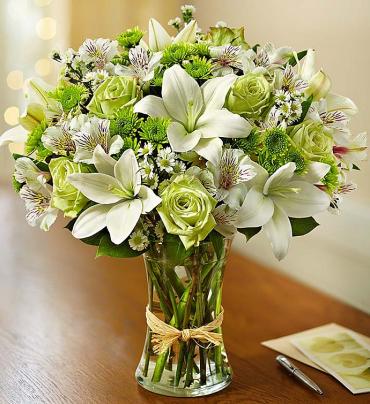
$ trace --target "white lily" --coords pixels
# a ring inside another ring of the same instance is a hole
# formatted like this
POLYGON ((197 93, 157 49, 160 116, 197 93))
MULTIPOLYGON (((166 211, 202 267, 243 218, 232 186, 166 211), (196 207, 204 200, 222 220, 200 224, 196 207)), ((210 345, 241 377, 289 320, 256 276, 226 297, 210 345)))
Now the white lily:
MULTIPOLYGON (((289 163, 279 168, 273 175, 269 176, 266 170, 259 166, 258 169, 258 175, 251 182, 255 182, 248 192, 245 199, 240 208, 236 222, 236 227, 240 228, 255 227, 261 226, 270 241, 275 256, 280 260, 286 256, 292 236, 292 230, 289 217, 296 218, 302 218, 311 216, 327 209, 330 203, 330 199, 327 194, 308 181, 311 178, 305 178, 305 180, 299 180, 297 175, 294 174, 296 168, 295 163, 289 163)), ((330 167, 328 165, 325 174, 327 173, 330 167)))
POLYGON ((85 210, 78 218, 71 233, 79 239, 88 237, 107 227, 113 243, 120 244, 127 239, 138 222, 141 215, 151 212, 162 200, 149 188, 141 184, 140 170, 134 152, 130 149, 125 151, 117 162, 106 153, 101 146, 97 146, 94 152, 93 161, 98 173, 79 173, 68 176, 68 181, 89 199, 97 204, 85 210))
POLYGON ((185 42, 192 43, 196 42, 196 34, 198 26, 195 20, 190 21, 189 23, 185 25, 183 29, 177 34, 175 38, 172 38, 165 29, 158 21, 153 18, 149 19, 149 49, 155 52, 161 51, 167 46, 173 43, 185 42))
POLYGON ((152 80, 154 76, 154 71, 156 67, 159 63, 162 56, 162 52, 156 52, 149 56, 148 51, 142 46, 139 45, 135 47, 130 49, 129 54, 130 66, 125 66, 117 65, 115 68, 115 72, 117 75, 130 76, 137 78, 139 82, 143 83, 152 80))
POLYGON ((230 199, 232 199, 235 192, 239 194, 238 188, 240 184, 244 184, 253 178, 257 174, 250 162, 250 158, 244 154, 241 150, 235 149, 224 149, 220 155, 217 158, 216 164, 207 161, 207 168, 213 175, 215 185, 217 189, 215 197, 218 201, 223 201, 228 204, 230 199))
POLYGON ((26 219, 29 224, 34 227, 37 226, 43 230, 48 231, 57 218, 58 209, 51 207, 52 191, 51 185, 45 184, 41 184, 35 189, 28 185, 24 185, 19 192, 20 197, 25 201, 26 213, 26 219))
POLYGON ((20 183, 25 183, 33 189, 37 191, 37 190, 47 183, 51 178, 50 173, 41 171, 36 165, 30 158, 26 157, 19 157, 15 162, 15 169, 14 176, 16 180, 20 183))
POLYGON ((222 145, 221 137, 233 138, 248 137, 252 127, 246 119, 223 108, 226 95, 237 76, 229 75, 209 80, 200 87, 197 82, 178 65, 175 65, 165 71, 163 79, 162 98, 151 95, 146 96, 135 105, 134 110, 151 116, 171 117, 172 121, 168 128, 167 133, 170 145, 175 152, 185 152, 193 150, 203 157, 210 161, 215 161, 221 151, 222 145))
MULTIPOLYGON (((105 119, 94 117, 88 119, 86 116, 83 118, 80 116, 80 121, 83 119, 86 121, 81 125, 80 129, 73 134, 72 139, 75 143, 76 147, 76 152, 74 158, 74 162, 82 162, 92 164, 93 162, 93 156, 96 146, 100 145, 107 154, 112 155, 118 153, 123 146, 123 141, 122 137, 118 135, 111 137, 109 129, 110 121, 105 119)), ((78 124, 72 122, 72 131, 74 124, 78 124)))
POLYGON ((5 132, 0 137, 0 147, 3 146, 8 146, 14 143, 17 144, 21 144, 26 142, 27 140, 28 134, 29 132, 20 125, 17 126, 10 129, 5 132))

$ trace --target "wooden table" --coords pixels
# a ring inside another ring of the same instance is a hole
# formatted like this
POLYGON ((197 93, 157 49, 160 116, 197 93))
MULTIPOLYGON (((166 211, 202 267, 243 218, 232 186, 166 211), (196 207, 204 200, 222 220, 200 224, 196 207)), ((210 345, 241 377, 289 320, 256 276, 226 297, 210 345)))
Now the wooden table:
MULTIPOLYGON (((0 403, 71 403, 75 404, 106 403, 177 403, 184 400, 168 398, 147 392, 136 384, 134 372, 141 354, 145 330, 144 309, 146 302, 146 286, 144 268, 141 259, 127 260, 101 259, 93 260, 94 248, 78 242, 60 224, 48 234, 29 227, 23 222, 23 206, 11 192, 0 194, 1 227, 0 235, 0 403)), ((234 370, 234 380, 230 387, 215 395, 199 399, 187 399, 187 403, 351 403, 369 403, 370 395, 354 396, 331 377, 312 368, 302 365, 302 369, 324 389, 326 395, 320 396, 306 389, 280 369, 275 362, 276 353, 260 345, 261 341, 303 330, 330 322, 336 322, 365 334, 370 334, 370 318, 365 314, 237 255, 232 255, 226 273, 224 292, 224 306, 226 313, 224 324, 224 336, 229 358, 234 370)))

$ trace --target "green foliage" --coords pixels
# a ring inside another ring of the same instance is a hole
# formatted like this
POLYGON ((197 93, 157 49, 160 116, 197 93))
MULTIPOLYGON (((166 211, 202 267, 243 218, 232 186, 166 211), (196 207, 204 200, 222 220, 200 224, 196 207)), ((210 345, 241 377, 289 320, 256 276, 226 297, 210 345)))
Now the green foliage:
POLYGON ((196 56, 210 58, 209 44, 205 43, 202 42, 200 43, 191 44, 191 51, 194 56, 196 56))
POLYGON ((223 257, 224 253, 224 249, 225 237, 221 235, 221 234, 214 230, 209 234, 209 238, 213 245, 213 247, 218 259, 220 259, 223 257))
POLYGON ((62 107, 65 112, 69 112, 70 111, 81 103, 85 99, 88 94, 86 88, 82 85, 77 84, 73 84, 65 87, 56 88, 53 92, 49 93, 50 96, 61 103, 62 107))
POLYGON ((178 236, 167 233, 165 233, 163 241, 163 249, 166 254, 166 260, 167 260, 174 264, 183 264, 186 258, 188 258, 193 252, 192 248, 186 250, 183 244, 178 236))
POLYGON ((153 117, 148 117, 146 121, 141 124, 141 131, 140 136, 142 140, 150 141, 153 145, 157 146, 168 142, 167 135, 167 129, 170 122, 169 118, 153 117))
POLYGON ((125 48, 131 48, 137 45, 138 45, 144 34, 144 33, 138 26, 132 28, 125 31, 118 35, 117 40, 120 46, 121 46, 125 48))
POLYGON ((161 87, 163 83, 163 78, 164 70, 160 67, 156 67, 154 70, 154 77, 152 81, 152 84, 157 87, 161 87))
POLYGON ((334 157, 333 156, 329 156, 324 158, 320 159, 320 162, 330 165, 330 169, 329 171, 322 180, 322 182, 326 187, 329 193, 333 194, 336 189, 338 188, 340 183, 339 178, 340 174, 340 170, 334 157))
POLYGON ((307 53, 307 50, 304 50, 297 53, 296 58, 294 55, 290 57, 287 64, 292 65, 290 66, 295 66, 297 63, 297 58, 298 60, 298 61, 305 57, 307 53))
POLYGON ((289 145, 289 139, 284 129, 280 128, 274 128, 266 131, 265 136, 265 148, 267 153, 272 156, 275 155, 281 155, 286 153, 288 149, 289 145))
POLYGON ((184 64, 185 69, 187 73, 191 76, 196 79, 206 79, 210 77, 212 72, 212 63, 204 57, 194 56, 188 63, 184 64))
POLYGON ((129 258, 141 255, 144 252, 139 252, 131 249, 127 240, 122 243, 123 244, 117 245, 111 242, 109 234, 105 234, 101 237, 96 255, 98 257, 107 256, 117 258, 129 258))
POLYGON ((302 111, 301 115, 299 119, 296 123, 297 124, 299 124, 303 121, 306 116, 311 105, 313 100, 313 96, 312 94, 309 98, 302 102, 302 111))
POLYGON ((259 151, 261 146, 261 134, 256 130, 252 130, 248 137, 244 138, 240 138, 235 140, 235 146, 243 151, 245 154, 250 155, 258 154, 259 151))
POLYGON ((165 48, 162 56, 161 63, 169 67, 176 64, 182 64, 182 62, 189 59, 192 55, 192 48, 190 44, 184 43, 173 43, 165 48))
POLYGON ((43 134, 48 126, 45 120, 38 124, 34 129, 28 136, 25 146, 25 152, 28 156, 34 152, 36 152, 37 159, 42 161, 52 154, 51 150, 46 149, 41 140, 43 134))
POLYGON ((118 110, 115 115, 113 119, 111 119, 110 124, 110 130, 111 136, 119 135, 123 138, 130 136, 135 136, 139 129, 142 122, 142 118, 139 118, 137 114, 133 112, 133 107, 123 108, 118 110))
POLYGON ((246 237, 246 242, 247 242, 253 237, 260 232, 261 228, 262 227, 252 227, 248 228, 239 228, 238 231, 246 237))
POLYGON ((118 55, 114 56, 114 57, 111 62, 115 65, 119 65, 128 66, 130 63, 129 56, 129 52, 128 50, 124 50, 118 55))
POLYGON ((292 232, 293 236, 301 236, 306 234, 310 232, 316 228, 316 227, 320 224, 315 221, 315 219, 311 217, 306 217, 308 218, 289 218, 292 228, 292 232))
POLYGON ((20 189, 22 188, 23 184, 19 182, 15 179, 14 174, 12 177, 12 184, 13 188, 17 194, 18 192, 19 194, 20 189))
POLYGON ((131 149, 136 153, 137 153, 140 147, 140 145, 137 139, 132 137, 126 137, 125 139, 124 137, 124 142, 123 147, 120 153, 121 154, 126 150, 131 149))
POLYGON ((299 174, 304 172, 306 168, 306 161, 302 154, 297 151, 290 151, 287 156, 286 163, 290 162, 294 162, 296 165, 296 172, 299 174))

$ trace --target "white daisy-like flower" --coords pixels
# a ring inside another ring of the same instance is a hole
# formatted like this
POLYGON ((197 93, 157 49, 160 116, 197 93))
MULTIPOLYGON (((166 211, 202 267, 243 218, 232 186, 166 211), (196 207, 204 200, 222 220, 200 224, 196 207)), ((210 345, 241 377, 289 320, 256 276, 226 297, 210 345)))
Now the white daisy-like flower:
POLYGON ((182 22, 180 18, 181 17, 177 17, 173 19, 171 19, 168 21, 168 25, 173 27, 178 30, 179 30, 180 27, 182 22))
POLYGON ((148 247, 149 243, 148 237, 144 234, 142 230, 137 230, 132 233, 128 241, 130 247, 134 250, 138 251, 142 251, 148 247))
POLYGON ((182 13, 186 13, 193 14, 197 11, 196 10, 195 6, 191 5, 182 5, 181 8, 182 13))
POLYGON ((107 39, 100 38, 95 40, 87 39, 80 47, 78 52, 80 56, 82 61, 86 63, 93 63, 97 69, 102 69, 112 60, 114 56, 118 54, 118 42, 107 39))
POLYGON ((163 242, 164 234, 164 227, 162 223, 163 222, 157 222, 156 226, 155 224, 154 232, 159 242, 163 242))
POLYGON ((275 103, 278 105, 280 105, 290 101, 291 100, 291 96, 289 92, 285 91, 280 89, 275 92, 275 103))
POLYGON ((167 173, 171 173, 173 172, 173 168, 176 162, 175 160, 176 158, 176 153, 174 153, 170 147, 165 147, 167 148, 162 149, 158 152, 158 156, 156 159, 157 164, 161 172, 162 171, 166 171, 167 173))
POLYGON ((109 77, 109 73, 105 70, 104 69, 100 69, 96 71, 90 71, 85 74, 82 81, 88 83, 93 87, 91 88, 95 89, 104 81, 109 77))
POLYGON ((147 180, 153 178, 154 174, 154 166, 152 163, 145 159, 143 159, 143 160, 139 162, 140 172, 141 170, 141 175, 144 180, 147 180))
POLYGON ((74 131, 70 127, 70 121, 64 121, 61 125, 53 126, 48 127, 45 131, 41 138, 42 142, 46 148, 50 150, 59 155, 66 155, 71 152, 75 152, 76 148, 75 144, 72 138, 74 131))
POLYGON ((43 231, 48 231, 51 226, 55 221, 58 213, 58 209, 51 207, 52 189, 47 183, 35 189, 32 188, 28 185, 24 185, 19 192, 20 197, 24 200, 26 209, 26 220, 32 227, 39 226, 43 231))
POLYGON ((152 175, 152 177, 146 179, 146 184, 153 190, 157 189, 159 184, 159 177, 156 173, 152 175))
POLYGON ((82 126, 72 137, 72 138, 76 145, 76 151, 74 159, 75 162, 83 162, 89 164, 93 164, 93 154, 96 146, 100 145, 107 154, 112 155, 117 154, 123 146, 123 140, 121 136, 117 135, 112 137, 110 135, 109 128, 110 120, 102 119, 96 117, 92 117, 85 123, 82 126))
POLYGON ((186 171, 186 166, 184 162, 180 160, 176 160, 174 165, 173 168, 173 172, 177 174, 182 173, 186 171))
POLYGON ((282 114, 285 118, 288 118, 291 113, 291 104, 290 102, 286 102, 282 104, 281 104, 279 108, 282 114))
POLYGON ((143 147, 138 149, 137 155, 139 156, 143 156, 143 157, 152 155, 153 151, 154 151, 154 147, 152 143, 150 142, 146 142, 143 147))
POLYGON ((217 23, 215 25, 216 28, 223 28, 228 26, 228 25, 225 21, 219 20, 221 21, 217 21, 217 23))

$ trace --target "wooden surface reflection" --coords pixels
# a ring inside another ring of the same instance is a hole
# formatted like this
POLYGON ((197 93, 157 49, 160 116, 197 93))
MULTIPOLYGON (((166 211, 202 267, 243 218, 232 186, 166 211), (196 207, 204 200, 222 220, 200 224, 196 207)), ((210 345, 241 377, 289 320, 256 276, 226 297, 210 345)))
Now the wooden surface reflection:
MULTIPOLYGON (((0 235, 0 403, 176 403, 180 400, 157 396, 142 389, 135 383, 134 372, 141 353, 145 330, 144 309, 146 302, 146 286, 144 268, 141 259, 130 260, 94 259, 94 249, 77 241, 59 224, 48 235, 25 225, 22 203, 9 190, 0 194, 1 227, 0 235)), ((328 375, 303 365, 302 369, 325 390, 323 398, 307 390, 281 370, 275 363, 275 353, 260 345, 261 341, 295 332, 330 322, 336 322, 366 334, 370 334, 370 318, 362 313, 246 259, 232 255, 226 273, 224 296, 225 317, 224 332, 229 358, 234 370, 234 381, 228 389, 216 395, 196 400, 188 399, 186 403, 315 403, 323 400, 329 403, 369 402, 369 395, 354 396, 328 375)))

